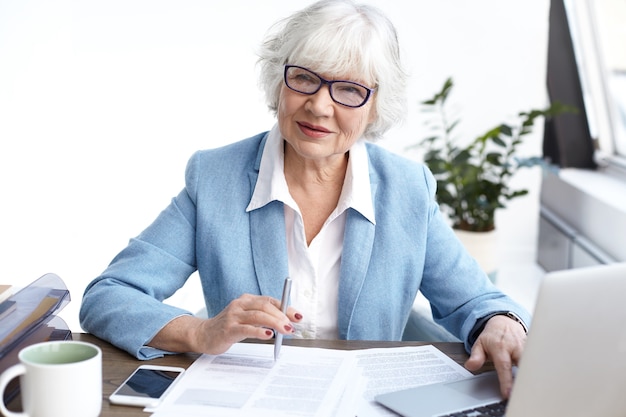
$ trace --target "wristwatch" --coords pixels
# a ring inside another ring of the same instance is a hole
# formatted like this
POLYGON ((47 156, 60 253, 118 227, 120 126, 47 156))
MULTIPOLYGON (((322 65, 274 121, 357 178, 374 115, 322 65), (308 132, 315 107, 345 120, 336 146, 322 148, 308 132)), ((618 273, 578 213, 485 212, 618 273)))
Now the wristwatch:
POLYGON ((515 313, 511 311, 502 314, 504 315, 520 324, 522 327, 525 333, 528 334, 528 328, 527 326, 521 318, 515 313))
POLYGON ((515 321, 521 325, 523 329, 526 334, 528 333, 528 328, 524 321, 515 313, 511 311, 499 311, 501 312, 496 312, 483 317, 477 321, 473 329, 470 333, 469 341, 470 345, 473 345, 479 335, 483 330, 488 320, 495 316, 499 315, 503 315, 515 321))

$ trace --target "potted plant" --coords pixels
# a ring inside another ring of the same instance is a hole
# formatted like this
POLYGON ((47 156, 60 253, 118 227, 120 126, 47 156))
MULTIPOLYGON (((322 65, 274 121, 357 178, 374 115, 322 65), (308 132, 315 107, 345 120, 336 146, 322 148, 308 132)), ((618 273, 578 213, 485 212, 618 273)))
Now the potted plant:
POLYGON ((431 134, 420 142, 408 148, 419 147, 425 151, 424 161, 437 180, 437 188, 436 197, 443 211, 448 215, 455 230, 470 232, 489 232, 495 229, 495 211, 504 207, 508 201, 528 194, 528 189, 510 189, 509 181, 519 168, 545 164, 541 157, 520 158, 517 154, 518 148, 522 143, 525 136, 531 133, 533 126, 538 118, 550 117, 571 109, 557 102, 544 109, 535 109, 525 112, 520 112, 515 123, 502 123, 492 128, 468 143, 461 143, 455 135, 455 128, 460 121, 456 118, 450 118, 445 105, 453 86, 452 78, 447 78, 442 89, 430 99, 423 102, 424 111, 434 114, 426 123, 431 134))

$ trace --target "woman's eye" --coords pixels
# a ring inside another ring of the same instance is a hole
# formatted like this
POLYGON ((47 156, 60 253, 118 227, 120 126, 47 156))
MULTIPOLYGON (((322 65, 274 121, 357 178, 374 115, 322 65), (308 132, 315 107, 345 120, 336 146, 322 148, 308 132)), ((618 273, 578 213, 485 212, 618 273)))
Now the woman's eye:
POLYGON ((352 85, 339 85, 339 90, 341 94, 351 95, 355 95, 360 97, 364 97, 366 93, 364 89, 358 86, 352 85))
POLYGON ((316 83, 316 81, 311 75, 307 74, 298 74, 294 77, 296 82, 303 83, 316 83))

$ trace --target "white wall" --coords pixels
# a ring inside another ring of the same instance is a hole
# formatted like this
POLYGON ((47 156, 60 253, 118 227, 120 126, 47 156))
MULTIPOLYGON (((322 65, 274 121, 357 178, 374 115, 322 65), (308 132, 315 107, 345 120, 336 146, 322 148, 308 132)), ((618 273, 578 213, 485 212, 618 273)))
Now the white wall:
MULTIPOLYGON (((47 272, 55 272, 65 280, 74 299, 60 315, 78 332, 78 308, 85 285, 101 272, 129 238, 139 233, 182 187, 185 162, 194 150, 219 146, 267 130, 273 123, 256 85, 255 50, 269 24, 310 2, 302 0, 232 0, 222 2, 201 0, 0 0, 0 281, 22 287, 47 272)), ((519 111, 545 105, 545 67, 547 44, 548 1, 456 0, 370 0, 384 9, 397 24, 406 60, 411 72, 409 121, 390 132, 384 144, 395 151, 422 137, 418 102, 432 95, 448 76, 453 76, 457 85, 452 98, 462 113, 463 129, 470 138, 519 111)), ((515 181, 534 188, 526 203, 514 203, 500 217, 499 229, 520 231, 518 242, 533 239, 538 173, 522 173, 515 181)), ((531 154, 540 153, 540 128, 526 146, 531 154)), ((181 294, 173 302, 196 305, 199 297, 181 294)))

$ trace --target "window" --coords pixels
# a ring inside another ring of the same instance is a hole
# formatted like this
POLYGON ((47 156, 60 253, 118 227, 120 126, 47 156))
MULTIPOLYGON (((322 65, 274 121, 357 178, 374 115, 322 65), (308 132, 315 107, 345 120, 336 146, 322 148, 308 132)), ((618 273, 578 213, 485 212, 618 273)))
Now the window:
POLYGON ((621 165, 626 169, 626 47, 626 0, 564 0, 578 69, 591 137, 595 142, 596 148, 600 151, 599 155, 611 164, 621 165))

